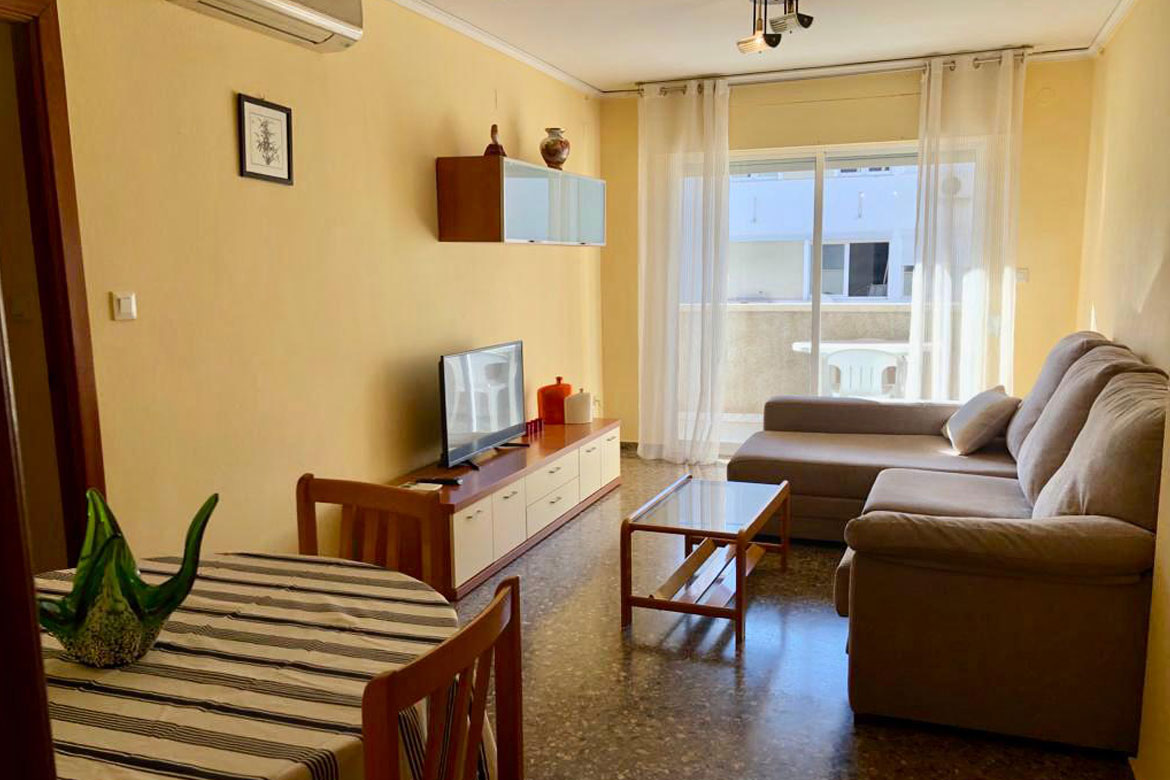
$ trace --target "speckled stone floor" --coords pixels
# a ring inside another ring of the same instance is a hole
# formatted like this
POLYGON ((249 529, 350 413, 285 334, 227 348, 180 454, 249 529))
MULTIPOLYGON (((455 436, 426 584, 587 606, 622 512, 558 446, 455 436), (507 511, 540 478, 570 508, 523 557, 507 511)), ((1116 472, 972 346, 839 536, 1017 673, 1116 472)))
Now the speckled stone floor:
MULTIPOLYGON (((847 701, 845 644, 847 627, 831 606, 832 573, 842 550, 830 545, 795 544, 788 573, 781 573, 776 556, 767 556, 750 578, 746 645, 737 655, 731 622, 636 609, 630 634, 619 632, 618 531, 621 519, 684 472, 681 467, 623 457, 623 486, 521 558, 457 605, 463 619, 483 608, 501 577, 521 576, 524 643, 525 751, 529 780, 764 780, 831 780, 884 778, 912 780, 1133 780, 1124 757, 907 722, 854 720, 847 701)), ((634 592, 653 590, 682 557, 680 540, 646 534, 634 538, 634 592)), ((696 469, 696 477, 724 478, 722 467, 696 469)))

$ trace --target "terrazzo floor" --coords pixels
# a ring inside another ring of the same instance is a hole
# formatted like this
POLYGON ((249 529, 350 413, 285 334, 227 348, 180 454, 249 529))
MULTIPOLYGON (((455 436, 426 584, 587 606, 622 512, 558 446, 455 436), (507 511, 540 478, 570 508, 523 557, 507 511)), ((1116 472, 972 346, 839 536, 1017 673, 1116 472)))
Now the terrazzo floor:
MULTIPOLYGON (((796 543, 787 573, 780 572, 778 556, 767 556, 750 578, 746 644, 737 655, 731 622, 636 609, 630 634, 620 632, 618 550, 620 520, 684 472, 682 467, 623 457, 623 486, 509 566, 457 605, 463 620, 484 608, 500 578, 517 575, 521 577, 524 651, 525 754, 529 780, 780 780, 894 779, 911 780, 1133 780, 1126 760, 1120 756, 906 722, 854 719, 846 700, 846 620, 837 616, 831 604, 832 574, 842 551, 838 546, 796 543)), ((681 558, 681 541, 645 533, 634 537, 634 592, 653 590, 681 558)), ((697 477, 724 479, 723 467, 695 468, 697 477)))

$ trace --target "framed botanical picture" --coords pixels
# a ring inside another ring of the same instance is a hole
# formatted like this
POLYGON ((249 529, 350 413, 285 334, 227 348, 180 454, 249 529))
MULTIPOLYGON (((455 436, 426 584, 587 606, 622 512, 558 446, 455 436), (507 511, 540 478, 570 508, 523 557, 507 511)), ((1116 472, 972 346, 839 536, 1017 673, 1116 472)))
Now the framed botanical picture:
POLYGON ((237 101, 239 136, 239 172, 241 176, 256 178, 291 185, 293 181, 292 136, 292 112, 290 108, 238 93, 237 101))

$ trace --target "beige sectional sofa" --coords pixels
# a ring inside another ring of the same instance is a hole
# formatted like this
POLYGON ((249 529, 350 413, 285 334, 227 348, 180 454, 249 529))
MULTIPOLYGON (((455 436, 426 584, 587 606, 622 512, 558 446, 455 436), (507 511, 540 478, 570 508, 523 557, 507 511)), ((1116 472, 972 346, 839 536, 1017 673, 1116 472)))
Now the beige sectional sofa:
POLYGON ((747 442, 729 466, 729 479, 772 482, 788 479, 793 485, 795 514, 805 537, 830 538, 840 531, 849 546, 838 569, 835 594, 838 611, 849 618, 849 693, 854 712, 899 717, 1132 752, 1137 742, 1167 389, 1166 375, 1099 334, 1084 332, 1065 337, 1050 353, 1036 385, 1014 415, 1003 439, 972 455, 957 456, 938 431, 955 406, 934 404, 900 405, 836 399, 775 399, 768 404, 765 431, 747 442))

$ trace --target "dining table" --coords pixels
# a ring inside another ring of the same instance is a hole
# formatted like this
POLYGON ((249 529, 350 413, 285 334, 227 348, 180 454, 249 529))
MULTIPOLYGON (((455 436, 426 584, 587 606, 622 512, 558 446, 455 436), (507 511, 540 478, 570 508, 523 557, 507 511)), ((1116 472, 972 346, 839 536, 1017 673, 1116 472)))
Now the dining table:
MULTIPOLYGON (((72 661, 56 639, 42 631, 43 658, 58 775, 61 780, 147 780, 157 778, 189 778, 193 780, 363 780, 362 697, 365 685, 374 675, 401 667, 437 646, 457 630, 456 612, 447 600, 430 586, 404 574, 348 560, 293 555, 238 553, 203 556, 191 593, 167 621, 152 648, 137 661, 118 668, 96 669, 72 661)), ((74 572, 65 569, 36 576, 37 595, 56 597, 69 592, 74 572)), ((179 557, 158 557, 138 562, 142 578, 153 585, 178 571, 179 557)))

